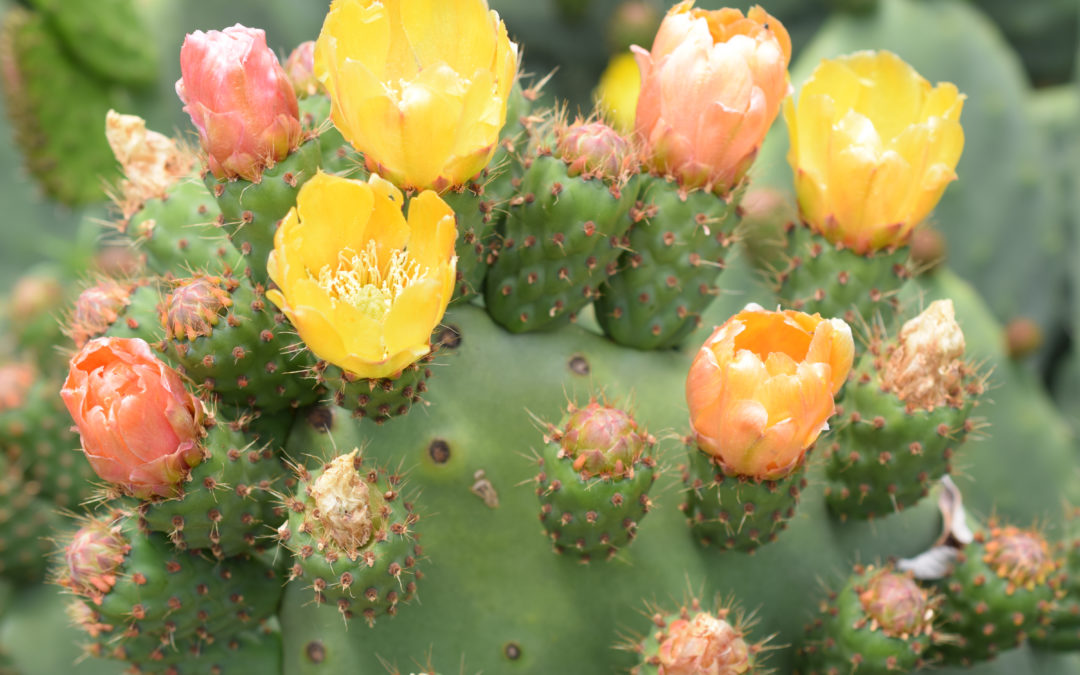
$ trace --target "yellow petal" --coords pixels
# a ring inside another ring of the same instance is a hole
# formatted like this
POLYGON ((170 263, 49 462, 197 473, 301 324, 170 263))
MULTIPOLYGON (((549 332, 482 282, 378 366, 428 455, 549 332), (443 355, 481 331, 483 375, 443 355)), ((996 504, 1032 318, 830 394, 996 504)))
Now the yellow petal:
POLYGON ((387 350, 391 355, 401 351, 413 350, 429 344, 431 333, 438 324, 442 317, 449 299, 443 295, 441 282, 437 279, 426 279, 408 287, 397 297, 385 323, 385 336, 387 350))
POLYGON ((400 13, 403 29, 416 59, 423 67, 443 62, 459 73, 471 73, 481 68, 489 69, 495 56, 497 35, 493 28, 493 19, 498 26, 498 15, 488 10, 487 3, 479 0, 448 2, 444 0, 400 0, 400 13))
POLYGON ((301 263, 312 273, 317 275, 324 266, 336 267, 342 250, 349 248, 355 251, 361 250, 367 238, 366 232, 373 213, 373 193, 366 183, 320 172, 301 187, 298 197, 298 208, 301 222, 299 251, 301 263))
POLYGON ((457 235, 454 212, 434 191, 424 191, 409 201, 408 224, 411 234, 408 248, 410 257, 423 268, 435 269, 438 265, 448 262, 454 254, 455 242, 457 235))

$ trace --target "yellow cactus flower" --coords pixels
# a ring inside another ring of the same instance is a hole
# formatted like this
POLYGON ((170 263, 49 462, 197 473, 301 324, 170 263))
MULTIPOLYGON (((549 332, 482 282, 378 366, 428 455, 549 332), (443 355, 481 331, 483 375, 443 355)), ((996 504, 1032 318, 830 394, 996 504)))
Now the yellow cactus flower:
POLYGON ((594 92, 597 108, 612 127, 621 133, 628 134, 634 131, 635 117, 637 102, 641 87, 640 73, 634 54, 628 51, 612 57, 602 75, 594 92))
POLYGON ((718 459, 728 474, 749 476, 761 480, 782 478, 795 469, 834 411, 834 396, 845 382, 853 361, 854 345, 850 327, 841 319, 828 319, 791 310, 771 312, 752 304, 719 327, 697 352, 686 381, 686 395, 695 437, 700 449, 718 459))
POLYGON ((267 297, 284 312, 314 355, 364 379, 391 377, 430 351, 430 335, 443 316, 453 291, 456 263, 454 252, 456 229, 454 212, 432 191, 424 191, 410 200, 407 220, 402 214, 403 194, 387 181, 374 174, 367 183, 318 172, 299 190, 297 205, 285 217, 275 235, 275 246, 268 259, 268 273, 278 288, 268 291, 267 297))
POLYGON ((965 141, 959 119, 965 98, 952 83, 940 83, 934 87, 894 53, 866 51, 822 62, 802 88, 797 104, 789 99, 783 107, 791 142, 788 159, 795 172, 795 185, 802 219, 816 232, 861 254, 904 245, 914 229, 938 203, 948 183, 956 178, 955 169, 965 141))
POLYGON ((402 188, 443 190, 466 182, 485 167, 495 150, 518 65, 518 46, 509 40, 505 25, 483 0, 334 0, 315 46, 315 73, 332 98, 332 120, 345 138, 366 157, 369 167, 402 188))

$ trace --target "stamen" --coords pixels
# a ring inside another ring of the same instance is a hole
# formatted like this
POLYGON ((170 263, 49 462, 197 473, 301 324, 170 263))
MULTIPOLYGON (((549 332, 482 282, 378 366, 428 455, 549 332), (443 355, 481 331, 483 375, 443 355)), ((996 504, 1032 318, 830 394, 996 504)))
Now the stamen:
POLYGON ((376 244, 374 240, 369 240, 365 248, 358 253, 349 248, 341 251, 336 269, 327 264, 318 272, 317 284, 330 295, 333 307, 340 301, 358 309, 377 321, 382 321, 389 312, 394 302, 404 289, 413 283, 425 278, 429 270, 410 258, 405 250, 393 251, 384 271, 380 269, 376 244))

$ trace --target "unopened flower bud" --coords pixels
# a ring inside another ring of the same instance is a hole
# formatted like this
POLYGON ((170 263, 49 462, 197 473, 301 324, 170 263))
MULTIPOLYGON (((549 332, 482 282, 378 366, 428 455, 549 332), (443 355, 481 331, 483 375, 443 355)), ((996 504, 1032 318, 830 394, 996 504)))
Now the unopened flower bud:
POLYGON ((77 593, 99 600, 101 596, 110 591, 115 584, 117 570, 124 560, 128 545, 121 535, 109 522, 96 520, 89 523, 76 532, 72 540, 64 549, 66 566, 60 573, 60 584, 77 593))
POLYGON ((315 41, 306 41, 297 46, 288 57, 284 66, 285 71, 298 97, 303 98, 316 94, 322 89, 314 71, 314 59, 315 41))
POLYGON ((36 375, 34 367, 29 363, 21 363, 15 362, 0 366, 0 412, 21 407, 25 401, 28 392, 34 382, 36 375))
POLYGON ((176 90, 197 130, 212 173, 219 178, 239 177, 258 182, 264 169, 282 159, 298 146, 302 136, 297 99, 292 84, 273 53, 266 44, 264 31, 237 25, 221 31, 196 31, 186 36, 180 55, 182 78, 176 83, 176 90))
POLYGON ((103 335, 125 311, 130 302, 133 286, 108 279, 84 290, 76 300, 68 329, 68 333, 74 342, 76 347, 81 349, 90 339, 103 335))
POLYGON ((217 277, 198 276, 183 281, 167 298, 161 307, 162 314, 161 319, 168 339, 185 338, 190 341, 198 337, 211 335, 221 316, 232 303, 231 297, 217 277))
POLYGON ((602 122, 579 122, 556 130, 557 144, 557 152, 568 165, 567 175, 576 176, 582 174, 616 178, 635 166, 636 155, 630 142, 616 131, 602 122))
POLYGON ((626 411, 591 401, 587 406, 572 411, 561 433, 560 443, 563 450, 574 459, 575 470, 594 475, 603 473, 620 474, 630 470, 650 443, 649 435, 639 432, 635 420, 626 411))
POLYGON ((871 578, 859 597, 865 611, 877 624, 885 634, 891 637, 918 635, 930 627, 930 621, 932 614, 928 616, 930 605, 928 594, 909 575, 883 570, 871 578))

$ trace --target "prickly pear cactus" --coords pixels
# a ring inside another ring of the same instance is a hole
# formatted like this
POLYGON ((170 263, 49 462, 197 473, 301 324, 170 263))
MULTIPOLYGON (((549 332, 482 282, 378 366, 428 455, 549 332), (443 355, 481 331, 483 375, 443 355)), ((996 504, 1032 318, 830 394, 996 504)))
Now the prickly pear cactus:
MULTIPOLYGON (((629 135, 592 116, 574 122, 516 81, 521 50, 484 0, 428 4, 334 0, 317 40, 280 63, 260 31, 241 26, 187 35, 180 94, 200 137, 197 152, 111 113, 108 140, 123 171, 108 240, 130 254, 131 264, 68 277, 36 302, 10 303, 11 346, 0 342, 0 576, 16 583, 53 582, 0 595, 0 646, 20 673, 144 673, 626 673, 668 675, 739 673, 1078 672, 1076 534, 1065 526, 1060 500, 1080 503, 1074 436, 1031 371, 1011 357, 993 306, 943 264, 930 268, 913 233, 944 191, 938 228, 952 236, 980 179, 943 129, 964 125, 970 145, 986 141, 989 111, 959 118, 959 93, 927 82, 896 55, 858 54, 822 64, 811 95, 796 88, 789 113, 796 200, 776 191, 767 210, 749 196, 776 171, 750 163, 781 155, 765 135, 788 93, 789 32, 765 10, 711 12, 682 3, 669 11, 652 52, 639 52, 647 113, 629 135), (804 119, 812 98, 827 98, 838 120, 804 119), (755 59, 727 58, 751 43, 755 59), (39 649, 44 634, 56 635, 56 650, 39 649)), ((907 0, 834 4, 852 13, 839 23, 910 23, 925 12, 962 25, 965 9, 916 8, 907 0)), ((109 26, 113 49, 88 44, 80 57, 102 78, 145 46, 109 26)), ((565 19, 588 24, 599 3, 557 3, 565 19)), ((53 20, 61 36, 90 20, 75 12, 53 20)), ((1040 239, 1020 259, 1037 260, 1040 239)))

